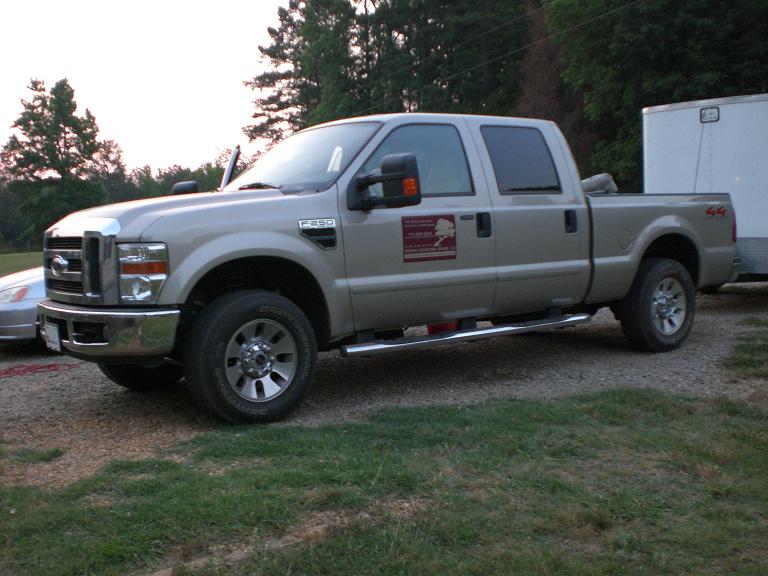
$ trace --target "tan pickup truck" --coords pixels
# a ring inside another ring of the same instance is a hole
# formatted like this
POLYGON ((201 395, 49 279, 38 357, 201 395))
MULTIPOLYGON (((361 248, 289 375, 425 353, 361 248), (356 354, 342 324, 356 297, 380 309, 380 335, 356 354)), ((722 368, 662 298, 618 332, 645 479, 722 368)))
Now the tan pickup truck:
POLYGON ((694 317, 696 289, 723 284, 731 274, 735 252, 733 211, 728 194, 667 195, 619 194, 607 190, 586 192, 566 142, 555 124, 543 120, 459 115, 397 114, 348 119, 307 129, 281 142, 218 192, 184 194, 105 206, 75 213, 52 226, 45 234, 46 300, 39 305, 43 334, 50 347, 96 363, 111 380, 130 389, 142 390, 184 378, 191 395, 211 412, 230 421, 249 422, 281 418, 300 403, 312 380, 318 350, 340 349, 342 356, 366 355, 587 323, 599 307, 610 306, 631 343, 643 350, 664 352, 684 342, 694 317), (404 336, 404 328, 455 321, 454 330, 428 335, 404 336))

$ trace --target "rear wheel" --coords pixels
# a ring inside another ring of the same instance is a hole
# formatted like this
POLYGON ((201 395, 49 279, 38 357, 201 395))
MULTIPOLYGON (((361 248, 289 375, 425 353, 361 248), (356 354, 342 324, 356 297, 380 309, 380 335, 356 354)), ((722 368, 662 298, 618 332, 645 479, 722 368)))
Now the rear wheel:
POLYGON ((276 420, 285 416, 300 404, 311 382, 317 349, 313 328, 300 308, 284 297, 265 291, 247 290, 224 295, 217 299, 202 312, 188 337, 185 352, 185 373, 187 386, 192 396, 204 407, 214 414, 231 422, 255 422, 276 420))
POLYGON ((687 337, 691 327, 695 311, 695 288, 689 273, 679 262, 670 259, 650 258, 642 261, 629 293, 621 304, 620 315, 622 328, 627 339, 634 345, 643 350, 657 352, 668 351, 678 347, 687 337))
POLYGON ((154 367, 148 367, 140 365, 124 364, 107 364, 101 363, 97 365, 102 373, 115 383, 130 390, 138 392, 149 391, 164 386, 172 385, 178 382, 183 375, 181 366, 165 364, 154 367))

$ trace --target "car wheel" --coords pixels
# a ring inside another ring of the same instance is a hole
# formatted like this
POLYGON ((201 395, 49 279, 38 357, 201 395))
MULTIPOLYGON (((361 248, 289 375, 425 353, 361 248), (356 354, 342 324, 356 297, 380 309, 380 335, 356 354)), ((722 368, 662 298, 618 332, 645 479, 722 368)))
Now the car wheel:
POLYGON ((187 338, 185 349, 185 371, 186 383, 191 395, 205 408, 215 415, 234 423, 266 422, 283 418, 300 404, 311 383, 316 358, 317 348, 314 332, 304 313, 288 299, 270 292, 255 290, 246 290, 223 295, 210 304, 200 315, 187 338))
POLYGON ((98 366, 102 373, 115 383, 132 391, 142 392, 177 383, 183 376, 182 367, 170 364, 164 364, 154 367, 129 364, 111 364, 99 363, 98 366))
POLYGON ((679 262, 670 259, 650 258, 642 261, 630 291, 622 303, 620 316, 622 328, 627 339, 635 346, 645 351, 664 352, 677 348, 686 338, 691 328, 695 310, 695 288, 689 273, 679 262))

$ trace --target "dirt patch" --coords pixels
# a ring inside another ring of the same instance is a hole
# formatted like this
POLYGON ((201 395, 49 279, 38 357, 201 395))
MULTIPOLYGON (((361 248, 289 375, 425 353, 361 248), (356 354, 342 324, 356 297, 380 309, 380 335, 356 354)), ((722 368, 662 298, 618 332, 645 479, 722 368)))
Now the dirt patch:
POLYGON ((26 463, 4 458, 0 480, 7 485, 21 484, 49 488, 58 488, 94 474, 110 461, 165 457, 163 450, 202 431, 211 429, 219 424, 198 410, 181 386, 144 394, 137 394, 110 383, 94 365, 61 356, 54 356, 58 365, 66 365, 66 369, 39 371, 22 370, 18 368, 46 364, 44 353, 34 353, 11 362, 5 357, 0 357, 0 366, 5 370, 17 370, 22 374, 0 380, 0 433, 5 451, 9 453, 22 447, 40 450, 60 448, 64 453, 50 462, 26 463))
POLYGON ((172 558, 172 565, 146 575, 147 576, 172 576, 181 569, 196 570, 211 567, 229 566, 246 560, 259 550, 279 550, 290 546, 318 542, 355 523, 373 524, 389 518, 404 519, 410 518, 426 508, 427 502, 417 498, 380 501, 367 510, 353 510, 349 509, 316 511, 306 514, 302 522, 288 530, 284 535, 278 538, 264 538, 255 533, 248 544, 240 544, 211 547, 207 555, 183 562, 172 558))

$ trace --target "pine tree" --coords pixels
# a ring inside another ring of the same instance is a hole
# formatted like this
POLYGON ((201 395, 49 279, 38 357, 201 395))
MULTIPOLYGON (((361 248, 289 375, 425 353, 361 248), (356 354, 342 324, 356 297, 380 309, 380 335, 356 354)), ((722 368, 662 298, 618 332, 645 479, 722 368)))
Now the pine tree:
POLYGON ((43 81, 32 80, 28 88, 34 93, 30 101, 22 100, 23 111, 11 127, 15 131, 2 150, 2 159, 9 174, 15 178, 37 180, 56 174, 62 180, 84 176, 101 147, 97 139, 98 129, 95 119, 88 109, 83 116, 76 115, 77 105, 74 99, 74 91, 66 79, 61 79, 47 94, 43 81))

